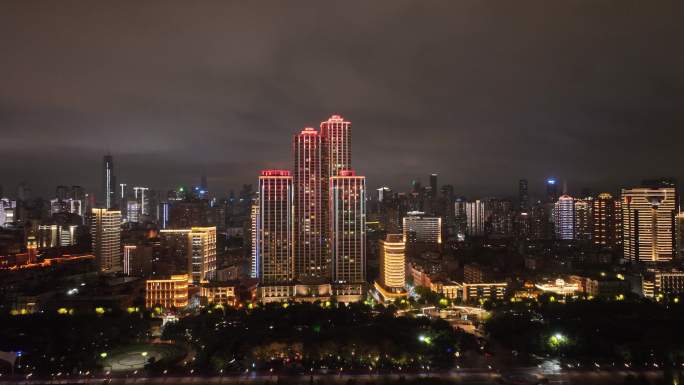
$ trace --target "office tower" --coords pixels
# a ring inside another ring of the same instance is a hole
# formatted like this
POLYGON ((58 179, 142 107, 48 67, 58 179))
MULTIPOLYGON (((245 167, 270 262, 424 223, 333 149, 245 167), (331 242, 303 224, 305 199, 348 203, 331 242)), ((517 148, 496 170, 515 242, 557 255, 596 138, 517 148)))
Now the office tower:
POLYGON ((31 197, 31 190, 27 183, 26 182, 22 182, 18 185, 17 190, 17 200, 20 201, 24 202, 28 201, 31 197))
POLYGON ((366 208, 365 177, 356 175, 353 170, 339 170, 339 175, 330 177, 329 195, 329 205, 330 211, 329 215, 331 227, 330 232, 332 271, 332 279, 334 283, 365 283, 366 239, 366 208))
POLYGON ((621 232, 622 222, 621 217, 622 217, 620 201, 613 198, 612 194, 606 193, 602 193, 593 201, 592 218, 592 240, 595 245, 609 247, 613 247, 621 243, 622 231, 621 232))
POLYGON ((160 231, 161 246, 166 256, 166 261, 170 266, 171 271, 176 274, 188 274, 191 280, 190 282, 196 285, 206 280, 211 280, 215 278, 216 266, 216 227, 193 227, 189 229, 166 229, 160 231))
POLYGON ((518 200, 519 208, 520 212, 528 212, 530 208, 529 196, 528 191, 528 183, 527 179, 520 179, 518 189, 518 200))
POLYGON ((676 222, 675 226, 676 236, 676 256, 680 261, 684 260, 684 213, 680 213, 676 215, 676 222))
POLYGON ((425 216, 423 212, 417 212, 408 212, 406 216, 403 219, 403 240, 408 244, 416 243, 427 244, 437 246, 442 243, 442 236, 441 232, 442 228, 442 220, 438 217, 431 217, 425 216))
POLYGON ((193 227, 190 232, 191 252, 191 270, 192 282, 196 285, 202 281, 215 279, 216 270, 216 227, 193 227))
POLYGON ((326 121, 320 123, 320 135, 323 139, 326 154, 327 170, 327 176, 337 176, 341 170, 351 169, 351 123, 344 120, 340 115, 333 115, 326 121))
POLYGON ((546 191, 547 195, 546 200, 547 203, 555 203, 559 197, 558 186, 558 181, 554 178, 548 178, 546 181, 546 191))
POLYGON ((167 279, 161 279, 147 280, 146 285, 145 300, 146 308, 151 308, 159 306, 165 309, 182 309, 188 305, 188 295, 189 289, 188 285, 189 277, 186 275, 174 275, 167 279))
POLYGON ((255 249, 254 263, 257 269, 257 275, 263 285, 287 284, 293 282, 295 277, 295 260, 293 250, 294 235, 293 230, 293 202, 294 194, 293 177, 289 171, 281 170, 263 170, 259 179, 259 199, 258 207, 253 207, 253 224, 256 228, 254 245, 255 249))
POLYGON ((378 202, 383 202, 388 199, 390 198, 391 190, 389 187, 382 187, 377 189, 378 195, 378 202))
POLYGON ((67 186, 61 185, 56 187, 56 198, 61 201, 66 201, 68 197, 68 192, 69 190, 67 186))
POLYGON ((201 226, 206 226, 208 223, 207 216, 208 206, 206 200, 192 200, 190 201, 174 201, 170 204, 169 219, 169 228, 176 229, 180 229, 201 226))
POLYGON ((255 279, 260 278, 259 271, 259 249, 258 230, 260 225, 259 221, 260 211, 259 197, 252 204, 250 212, 250 236, 251 240, 250 273, 250 277, 255 279))
POLYGON ((590 196, 589 198, 579 199, 575 199, 574 205, 575 209, 575 239, 580 240, 590 240, 592 235, 592 218, 593 200, 590 196))
POLYGON ((485 212, 486 210, 484 201, 478 200, 471 202, 464 202, 465 215, 467 221, 466 230, 466 234, 470 236, 483 236, 485 232, 485 225, 486 217, 485 212))
POLYGON ((200 179, 200 189, 206 191, 208 191, 208 186, 207 177, 206 175, 202 175, 200 179))
POLYGON ((485 229, 485 233, 487 233, 493 237, 503 238, 513 236, 514 230, 514 223, 513 202, 507 199, 491 198, 485 201, 484 207, 485 217, 484 215, 485 229))
POLYGON ((149 188, 145 187, 134 187, 134 199, 138 202, 141 216, 147 216, 150 214, 149 207, 149 188))
POLYGON ((131 275, 131 266, 135 258, 135 254, 137 246, 135 245, 123 245, 123 274, 129 276, 131 275))
POLYGON ((103 191, 104 207, 107 209, 113 209, 116 199, 115 198, 116 179, 114 173, 113 157, 110 155, 105 155, 103 162, 103 191))
POLYGON ((632 262, 666 262, 672 259, 675 248, 675 233, 676 191, 675 187, 661 187, 657 188, 641 187, 622 189, 623 239, 624 256, 632 262))
POLYGON ((71 187, 71 194, 70 198, 74 200, 84 202, 85 200, 85 192, 83 188, 83 187, 75 185, 74 185, 72 186, 71 187))
POLYGON ((438 174, 434 173, 429 176, 431 195, 432 199, 433 199, 437 198, 438 194, 438 174))
POLYGON ((91 218, 91 226, 92 248, 96 258, 97 269, 101 273, 116 273, 122 271, 121 244, 121 215, 120 211, 116 211, 104 209, 93 208, 91 218))
POLYGON ((380 253, 379 260, 380 274, 379 279, 376 283, 375 286, 379 293, 386 299, 395 299, 406 295, 405 287, 406 285, 406 258, 405 249, 406 245, 401 234, 388 234, 384 240, 380 240, 380 253))
POLYGON ((555 204, 553 213, 555 229, 557 239, 564 240, 571 240, 575 239, 575 214, 574 199, 567 195, 563 195, 558 198, 555 204))
POLYGON ((328 239, 327 200, 328 196, 327 191, 328 180, 327 176, 325 142, 322 135, 312 128, 306 128, 293 137, 294 173, 293 183, 294 185, 295 269, 296 276, 301 280, 314 279, 330 279, 330 267, 328 251, 328 239))
POLYGON ((169 220, 169 203, 167 202, 160 202, 157 206, 157 222, 159 225, 159 229, 164 229, 168 228, 169 220))
POLYGON ((141 214, 141 210, 140 203, 135 200, 128 200, 126 207, 126 221, 132 223, 137 223, 141 222, 142 215, 141 214))

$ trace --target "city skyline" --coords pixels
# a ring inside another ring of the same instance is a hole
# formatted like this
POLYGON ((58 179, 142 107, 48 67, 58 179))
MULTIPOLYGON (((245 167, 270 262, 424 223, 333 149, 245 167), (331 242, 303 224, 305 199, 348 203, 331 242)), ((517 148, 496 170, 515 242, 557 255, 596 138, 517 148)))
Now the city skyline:
POLYGON ((338 113, 355 123, 356 163, 364 166, 370 188, 388 185, 399 191, 417 176, 427 185, 429 173, 437 173, 464 195, 503 194, 514 191, 517 178, 528 178, 532 194, 540 188, 533 182, 551 176, 567 180, 572 191, 587 187, 613 192, 649 177, 672 176, 682 180, 681 130, 684 75, 680 71, 684 58, 679 46, 684 30, 674 15, 682 14, 682 2, 667 1, 636 8, 611 0, 599 6, 585 3, 542 5, 531 1, 500 8, 477 2, 444 3, 429 8, 409 3, 341 5, 316 3, 302 9, 284 6, 198 4, 181 13, 182 3, 167 3, 162 13, 152 4, 56 7, 35 13, 31 2, 8 4, 0 18, 1 31, 12 38, 1 43, 5 58, 0 64, 0 129, 5 135, 0 147, 0 172, 7 192, 26 179, 43 197, 59 184, 83 184, 90 192, 99 186, 100 158, 111 151, 119 180, 162 189, 207 175, 213 191, 220 195, 254 180, 259 170, 286 168, 290 154, 277 139, 299 128, 317 124, 319 118, 338 113), (348 28, 325 28, 327 14, 335 14, 348 28), (582 20, 602 20, 587 31, 582 20), (15 160, 30 155, 18 173, 15 160))

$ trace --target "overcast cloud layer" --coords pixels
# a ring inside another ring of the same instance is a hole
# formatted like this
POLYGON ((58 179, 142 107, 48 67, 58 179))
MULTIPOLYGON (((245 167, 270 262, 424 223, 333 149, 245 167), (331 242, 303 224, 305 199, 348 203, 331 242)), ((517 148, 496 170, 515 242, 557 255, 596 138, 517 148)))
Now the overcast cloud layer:
POLYGON ((51 195, 56 184, 80 184, 98 192, 102 154, 112 151, 119 181, 161 188, 196 182, 206 172, 211 189, 221 194, 244 183, 255 183, 260 168, 291 168, 291 135, 306 126, 316 126, 330 114, 339 113, 353 122, 353 164, 359 173, 367 175, 371 188, 387 184, 401 191, 416 177, 427 183, 427 173, 438 172, 442 183, 452 183, 460 195, 514 194, 519 177, 527 177, 535 190, 546 176, 553 175, 566 180, 572 193, 586 187, 611 190, 647 177, 666 175, 684 180, 684 1, 459 1, 178 1, 13 1, 0 4, 0 184, 10 194, 25 179, 40 195, 51 195))

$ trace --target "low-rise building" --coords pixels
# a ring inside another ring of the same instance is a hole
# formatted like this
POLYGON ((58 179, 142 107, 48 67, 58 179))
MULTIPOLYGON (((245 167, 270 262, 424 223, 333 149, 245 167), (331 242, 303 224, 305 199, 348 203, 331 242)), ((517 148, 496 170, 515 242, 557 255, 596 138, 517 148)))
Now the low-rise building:
POLYGON ((186 273, 182 275, 176 275, 172 276, 168 279, 161 279, 147 280, 146 285, 145 300, 147 309, 157 306, 167 309, 173 308, 178 309, 185 308, 188 304, 188 295, 189 277, 186 273))

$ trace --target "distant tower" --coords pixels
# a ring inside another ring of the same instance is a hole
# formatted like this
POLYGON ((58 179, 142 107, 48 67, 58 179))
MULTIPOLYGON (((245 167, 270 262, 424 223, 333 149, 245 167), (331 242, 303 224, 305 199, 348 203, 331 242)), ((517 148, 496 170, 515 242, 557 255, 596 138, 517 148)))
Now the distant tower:
POLYGON ((56 187, 56 198, 60 201, 62 202, 67 200, 69 190, 67 186, 61 185, 56 187))
POLYGON ((337 176, 341 170, 351 169, 351 123, 338 115, 333 115, 326 121, 320 123, 320 134, 323 138, 326 149, 327 173, 328 177, 337 176))
POLYGON ((519 210, 522 212, 528 212, 530 208, 529 200, 528 187, 528 183, 527 179, 519 179, 518 194, 519 210))
POLYGON ((96 258, 98 272, 103 273, 115 273, 123 271, 121 248, 121 212, 104 209, 100 209, 92 208, 91 226, 92 248, 96 258))
POLYGON ((105 155, 103 162, 103 192, 104 206, 106 209, 110 209, 114 207, 115 199, 115 193, 116 179, 114 174, 114 170, 113 159, 112 155, 105 155))
POLYGON ((295 265, 295 272, 297 277, 304 280, 311 279, 317 280, 330 278, 330 264, 328 252, 328 223, 327 190, 328 182, 325 143, 322 135, 312 128, 306 128, 293 137, 294 173, 294 189, 295 265))
POLYGON ((438 174, 434 173, 430 175, 429 180, 430 180, 431 196, 433 200, 437 198, 438 194, 438 174))
POLYGON ((262 285, 288 284, 294 281, 295 273, 295 262, 293 250, 294 235, 293 230, 293 198, 294 194, 293 179, 289 171, 283 170, 263 170, 259 179, 259 200, 258 207, 253 208, 253 222, 256 228, 255 240, 257 273, 262 285))
POLYGON ((334 283, 365 283, 366 241, 366 231, 365 204, 366 200, 365 177, 356 175, 353 170, 340 170, 338 176, 332 176, 330 180, 329 215, 331 227, 331 239, 332 279, 334 283))
POLYGON ((558 200, 559 196, 558 185, 558 181, 554 178, 548 178, 546 181, 547 203, 554 203, 558 200))
POLYGON ((557 238, 563 240, 571 240, 575 239, 575 203, 573 198, 567 195, 564 195, 559 197, 554 207, 554 219, 556 235, 557 238))

